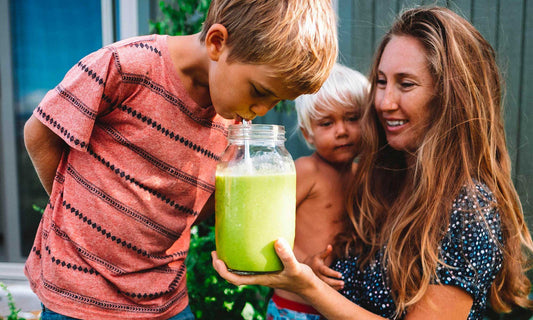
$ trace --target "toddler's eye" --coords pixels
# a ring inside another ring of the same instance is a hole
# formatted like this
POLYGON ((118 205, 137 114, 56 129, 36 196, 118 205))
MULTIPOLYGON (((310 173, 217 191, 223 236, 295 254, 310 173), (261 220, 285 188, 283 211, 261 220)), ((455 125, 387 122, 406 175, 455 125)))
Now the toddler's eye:
POLYGON ((321 122, 320 121, 319 126, 323 127, 327 127, 331 125, 333 123, 330 121, 324 121, 326 122, 321 122))

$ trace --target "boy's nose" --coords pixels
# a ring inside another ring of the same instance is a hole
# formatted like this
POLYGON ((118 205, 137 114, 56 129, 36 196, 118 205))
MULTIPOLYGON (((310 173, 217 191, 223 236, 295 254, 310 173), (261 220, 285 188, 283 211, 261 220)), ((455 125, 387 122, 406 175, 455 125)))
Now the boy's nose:
POLYGON ((253 112, 258 116, 263 116, 274 107, 277 103, 273 104, 256 104, 254 105, 250 108, 252 112, 253 112))

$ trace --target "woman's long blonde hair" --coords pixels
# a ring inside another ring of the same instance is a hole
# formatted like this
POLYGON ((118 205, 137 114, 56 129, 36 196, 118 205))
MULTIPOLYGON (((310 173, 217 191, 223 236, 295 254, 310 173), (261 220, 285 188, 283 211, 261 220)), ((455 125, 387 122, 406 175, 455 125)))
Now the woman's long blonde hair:
POLYGON ((338 255, 358 255, 363 266, 371 262, 377 252, 386 246, 383 258, 399 315, 420 300, 435 277, 439 258, 438 246, 448 228, 452 203, 463 186, 474 187, 476 180, 485 183, 492 192, 500 215, 503 240, 502 249, 504 260, 490 291, 490 301, 494 310, 508 312, 515 305, 530 307, 530 282, 524 272, 533 244, 523 214, 521 204, 511 179, 511 164, 507 149, 502 116, 502 83, 492 47, 471 24, 449 9, 438 7, 421 7, 406 11, 398 18, 378 47, 369 78, 372 87, 367 106, 361 122, 362 136, 362 153, 348 202, 349 229, 337 238, 338 255), (439 94, 430 107, 431 123, 423 140, 415 155, 417 164, 408 169, 404 154, 388 146, 383 128, 378 120, 374 104, 378 66, 385 47, 393 36, 410 36, 419 40, 425 48, 429 68, 439 94))

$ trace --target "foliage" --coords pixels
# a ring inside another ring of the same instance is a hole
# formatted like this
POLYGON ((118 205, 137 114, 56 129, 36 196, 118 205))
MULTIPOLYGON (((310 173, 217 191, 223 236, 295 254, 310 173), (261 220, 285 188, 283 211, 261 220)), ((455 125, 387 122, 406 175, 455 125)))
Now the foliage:
POLYGON ((197 320, 206 320, 223 319, 232 320, 236 319, 255 320, 261 320, 265 319, 267 304, 271 294, 271 289, 259 286, 235 286, 229 283, 218 275, 212 266, 211 252, 215 250, 215 233, 213 223, 213 217, 192 228, 190 248, 187 259, 187 283, 191 308, 197 320))
POLYGON ((33 210, 40 213, 42 215, 44 212, 44 208, 41 207, 35 204, 33 204, 32 207, 33 210))
MULTIPOLYGON (((24 320, 24 318, 18 316, 18 315, 21 310, 22 309, 17 309, 12 295, 9 291, 7 287, 4 283, 0 282, 0 288, 2 288, 6 293, 7 297, 7 301, 10 312, 10 313, 5 320, 24 320)), ((0 315, 0 320, 1 320, 5 319, 1 316, 0 315)))
POLYGON ((153 33, 173 35, 188 35, 196 33, 200 31, 208 9, 210 4, 210 0, 174 0, 172 1, 160 1, 159 4, 162 14, 162 19, 159 21, 150 21, 149 23, 151 32, 153 33))

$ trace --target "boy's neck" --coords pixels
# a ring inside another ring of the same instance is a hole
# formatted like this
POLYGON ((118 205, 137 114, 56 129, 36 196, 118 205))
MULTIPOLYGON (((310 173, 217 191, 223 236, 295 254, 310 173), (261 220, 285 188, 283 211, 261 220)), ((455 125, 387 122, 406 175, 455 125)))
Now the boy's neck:
POLYGON ((197 104, 204 107, 211 105, 211 101, 209 93, 208 71, 209 69, 209 59, 206 52, 205 47, 199 39, 199 34, 184 36, 168 36, 168 43, 169 51, 175 69, 183 85, 190 96, 197 104))
POLYGON ((331 167, 337 171, 340 172, 352 171, 353 161, 347 162, 332 162, 328 160, 323 157, 316 151, 311 155, 314 157, 320 162, 321 162, 331 167))

